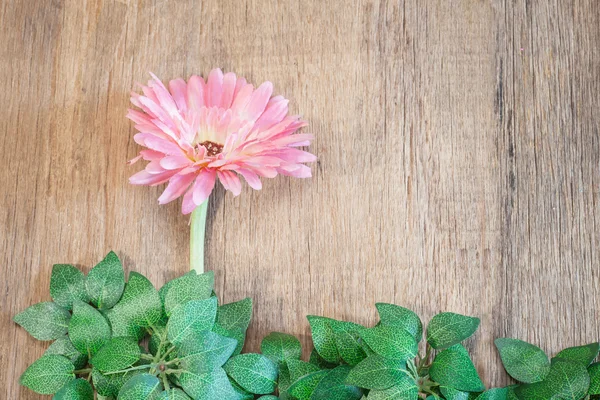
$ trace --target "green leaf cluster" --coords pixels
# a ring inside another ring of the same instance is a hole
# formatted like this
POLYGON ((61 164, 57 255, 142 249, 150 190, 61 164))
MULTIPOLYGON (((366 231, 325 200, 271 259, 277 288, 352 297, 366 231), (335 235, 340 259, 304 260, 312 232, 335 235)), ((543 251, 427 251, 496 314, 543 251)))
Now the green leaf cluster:
POLYGON ((543 350, 536 346, 521 340, 508 338, 499 338, 494 341, 505 369, 510 376, 520 383, 512 389, 517 399, 544 398, 551 399, 577 399, 600 398, 600 363, 593 363, 598 355, 600 348, 598 341, 587 345, 567 348, 561 351, 550 359, 543 350))
POLYGON ((473 400, 600 399, 600 363, 596 362, 600 347, 598 343, 564 349, 550 359, 539 347, 517 339, 501 338, 494 341, 506 371, 517 383, 506 387, 485 389, 464 343, 476 332, 480 322, 478 318, 447 312, 435 315, 425 327, 414 311, 392 304, 377 303, 379 320, 373 327, 319 316, 307 316, 314 347, 307 362, 303 360, 301 343, 295 336, 274 331, 262 340, 259 353, 241 353, 252 314, 252 300, 248 299, 221 305, 214 293, 214 274, 208 273, 198 275, 194 271, 168 282, 158 291, 143 275, 132 272, 127 281, 119 258, 112 251, 86 276, 74 266, 61 264, 54 266, 50 286, 51 301, 35 304, 14 317, 15 321, 38 340, 54 340, 47 351, 21 375, 21 384, 41 394, 54 394, 54 399, 83 400, 101 399, 108 400, 214 400, 399 400, 420 399, 473 400))
MULTIPOLYGON (((308 316, 314 347, 308 362, 302 361, 300 343, 295 337, 282 333, 271 333, 262 342, 261 351, 277 368, 277 380, 273 398, 297 400, 319 400, 323 399, 366 400, 442 399, 451 400, 496 400, 591 399, 600 398, 600 363, 593 363, 598 354, 598 343, 566 349, 560 352, 551 360, 537 347, 515 339, 497 339, 496 344, 507 371, 519 383, 505 387, 486 389, 476 370, 464 342, 474 335, 480 323, 478 318, 446 312, 435 315, 428 323, 425 330, 419 317, 411 310, 391 304, 376 304, 380 319, 373 327, 317 316, 308 316), (425 341, 421 347, 425 351, 419 352, 419 345, 424 337, 425 341)), ((267 382, 258 377, 244 374, 239 371, 238 384, 247 379, 256 382, 267 382)))
POLYGON ((237 400, 260 393, 271 393, 277 380, 277 367, 268 357, 258 354, 240 354, 252 313, 252 301, 248 299, 220 306, 213 291, 214 277, 212 273, 198 275, 194 271, 167 283, 158 291, 144 275, 131 272, 127 283, 121 262, 115 253, 111 252, 86 275, 73 266, 61 264, 53 267, 50 289, 52 301, 35 304, 13 318, 36 339, 54 341, 42 357, 34 362, 21 376, 21 384, 40 394, 54 394, 54 399, 89 400, 96 398, 108 400, 210 399, 237 400))

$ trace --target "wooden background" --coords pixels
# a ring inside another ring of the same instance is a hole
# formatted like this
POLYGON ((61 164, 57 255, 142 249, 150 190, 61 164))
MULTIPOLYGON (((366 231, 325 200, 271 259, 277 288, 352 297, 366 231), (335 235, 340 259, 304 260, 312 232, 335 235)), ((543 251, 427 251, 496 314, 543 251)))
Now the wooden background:
POLYGON ((307 314, 321 314, 368 324, 376 321, 375 301, 391 302, 415 309, 426 320, 443 309, 482 317, 481 329, 467 344, 486 385, 509 383, 492 343, 495 337, 510 336, 534 342, 552 354, 563 347, 599 340, 600 150, 600 2, 559 0, 455 1, 438 0, 258 1, 1 0, 0 4, 0 237, 1 255, 0 386, 6 399, 41 399, 18 385, 18 377, 46 348, 11 322, 11 317, 31 304, 49 299, 48 287, 52 263, 73 262, 87 271, 112 248, 123 258, 126 269, 146 273, 156 285, 188 271, 188 219, 179 213, 180 202, 158 207, 156 201, 162 188, 131 187, 126 179, 141 167, 124 164, 137 153, 132 123, 125 119, 130 90, 151 71, 166 80, 221 67, 257 83, 271 79, 277 92, 291 99, 291 112, 303 114, 316 138, 310 149, 319 157, 309 181, 282 177, 266 181, 260 193, 247 188, 237 199, 219 189, 211 199, 207 238, 207 266, 216 272, 218 293, 226 303, 251 295, 256 305, 246 350, 257 350, 260 338, 272 330, 298 334, 308 346, 307 314))

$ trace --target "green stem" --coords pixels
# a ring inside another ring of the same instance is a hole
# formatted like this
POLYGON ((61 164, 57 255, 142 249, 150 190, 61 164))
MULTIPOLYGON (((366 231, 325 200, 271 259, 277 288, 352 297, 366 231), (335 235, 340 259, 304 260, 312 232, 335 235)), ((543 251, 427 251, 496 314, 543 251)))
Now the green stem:
POLYGON ((166 366, 180 362, 180 359, 179 358, 175 358, 171 360, 170 361, 164 362, 165 367, 166 366))
POLYGON ((198 275, 204 273, 204 253, 205 231, 208 202, 208 198, 192 212, 190 227, 190 270, 195 270, 198 275))
POLYGON ((77 375, 82 374, 89 373, 93 370, 90 368, 85 368, 87 369, 83 369, 75 370, 73 373, 77 375))
POLYGON ((172 351, 175 350, 175 346, 172 346, 165 352, 159 360, 158 362, 163 362, 172 351))
POLYGON ((166 373, 162 372, 164 373, 161 373, 161 376, 165 390, 165 391, 169 391, 170 389, 170 387, 166 373))
POLYGON ((153 366, 151 365, 146 365, 148 364, 144 365, 133 367, 126 369, 118 371, 102 373, 105 375, 110 375, 114 374, 123 373, 136 370, 149 369, 153 366))

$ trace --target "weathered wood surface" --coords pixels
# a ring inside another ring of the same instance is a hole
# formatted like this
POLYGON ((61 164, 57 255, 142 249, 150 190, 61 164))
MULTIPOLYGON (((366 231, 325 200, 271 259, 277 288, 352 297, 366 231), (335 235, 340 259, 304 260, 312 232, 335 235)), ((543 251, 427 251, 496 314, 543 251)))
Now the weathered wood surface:
POLYGON ((156 285, 187 271, 188 249, 187 218, 180 215, 178 202, 159 207, 155 202, 162 188, 131 187, 126 178, 138 169, 124 164, 137 153, 132 124, 124 117, 135 81, 146 81, 150 70, 165 79, 207 72, 216 65, 258 82, 272 80, 277 92, 291 99, 291 111, 303 114, 317 138, 310 149, 320 157, 312 180, 279 179, 266 181, 260 193, 247 188, 237 199, 219 190, 210 202, 206 264, 217 273, 217 290, 225 302, 253 296, 256 306, 246 349, 257 350, 260 338, 272 330, 299 334, 307 345, 309 329, 304 314, 322 314, 367 324, 376 321, 374 301, 392 302, 415 309, 426 320, 443 309, 482 317, 481 330, 467 343, 485 382, 491 386, 509 382, 492 345, 493 337, 511 336, 537 343, 548 351, 599 339, 600 157, 600 3, 594 0, 570 1, 443 1, 252 1, 2 0, 0 7, 0 154, 3 166, 0 176, 1 315, 0 346, 0 386, 6 399, 41 399, 18 385, 18 376, 46 348, 12 323, 11 316, 33 303, 49 299, 48 286, 52 263, 73 262, 87 270, 110 249, 115 249, 129 269, 147 274, 156 285))

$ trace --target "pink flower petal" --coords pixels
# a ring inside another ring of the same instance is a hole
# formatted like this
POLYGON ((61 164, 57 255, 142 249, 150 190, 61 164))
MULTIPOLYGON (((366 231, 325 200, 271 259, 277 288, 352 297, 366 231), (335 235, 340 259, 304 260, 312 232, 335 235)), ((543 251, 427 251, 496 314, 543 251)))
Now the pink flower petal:
POLYGON ((211 107, 219 107, 221 103, 221 99, 223 90, 223 73, 220 68, 216 68, 211 71, 209 75, 207 84, 208 88, 208 97, 206 101, 206 106, 211 107))
POLYGON ((247 182, 249 186, 256 190, 261 190, 262 186, 262 183, 257 175, 253 172, 249 170, 245 169, 239 169, 237 172, 241 174, 245 179, 247 182))
POLYGON ((154 160, 147 164, 145 168, 146 171, 151 174, 160 174, 166 172, 167 170, 161 167, 160 162, 159 160, 154 160))
POLYGON ((160 105, 168 114, 172 118, 176 117, 179 114, 177 106, 174 100, 169 92, 161 81, 152 73, 149 74, 155 79, 152 86, 156 95, 160 105))
POLYGON ((152 136, 145 138, 144 142, 145 146, 153 150, 161 152, 168 155, 180 155, 183 153, 181 148, 176 144, 170 141, 152 136))
POLYGON ((177 171, 167 171, 163 173, 159 174, 151 174, 146 171, 147 170, 143 170, 130 177, 129 181, 133 184, 138 185, 147 185, 154 186, 165 182, 169 180, 177 171))
POLYGON ((241 183, 239 179, 235 173, 228 171, 218 171, 217 174, 220 181, 226 190, 228 190, 232 192, 234 196, 238 196, 241 192, 242 186, 241 188, 241 183))
POLYGON ((151 150, 145 149, 147 150, 141 150, 140 153, 144 160, 149 161, 159 160, 165 156, 165 154, 157 151, 151 150))
POLYGON ((271 99, 267 105, 264 113, 260 116, 256 122, 256 126, 262 129, 267 129, 277 123, 281 122, 286 115, 288 111, 288 105, 289 101, 281 96, 278 96, 271 99))
POLYGON ((248 120, 255 121, 258 119, 265 109, 273 90, 273 84, 267 81, 260 85, 260 87, 253 93, 249 102, 244 112, 248 120))
POLYGON ((176 103, 179 110, 184 113, 187 111, 187 83, 183 79, 179 78, 180 79, 171 80, 169 83, 169 89, 172 95, 174 100, 176 103))
POLYGON ((236 81, 237 79, 234 73, 229 72, 224 75, 223 82, 223 88, 221 100, 219 107, 224 109, 228 109, 231 105, 233 100, 235 88, 236 88, 236 81))
POLYGON ((317 160, 316 156, 308 152, 293 148, 286 148, 275 153, 280 158, 285 161, 295 163, 314 162, 317 160))
POLYGON ((161 195, 158 200, 159 204, 165 204, 172 201, 177 198, 181 196, 188 188, 196 176, 193 172, 189 174, 183 175, 177 174, 170 178, 169 183, 166 188, 161 195))
POLYGON ((293 168, 287 167, 279 168, 278 171, 283 175, 285 175, 300 178, 310 178, 312 175, 311 170, 308 166, 301 164, 297 164, 298 168, 291 169, 293 168))
POLYGON ((247 85, 247 82, 245 78, 241 77, 237 77, 236 84, 233 96, 234 96, 234 100, 236 97, 241 89, 247 85))
POLYGON ((142 159, 142 155, 140 153, 139 155, 135 157, 127 162, 128 165, 131 165, 135 163, 141 159, 142 159))
POLYGON ((276 139, 272 140, 271 144, 272 143, 279 147, 299 145, 300 144, 311 143, 309 142, 315 138, 312 134, 294 134, 292 135, 286 136, 276 139))
POLYGON ((175 125, 172 120, 168 113, 156 103, 150 99, 146 97, 140 97, 139 99, 144 108, 145 111, 149 112, 161 121, 166 125, 170 127, 174 127, 175 125))
POLYGON ((208 198, 212 191, 214 187, 216 176, 215 171, 211 169, 205 168, 200 171, 197 177, 193 189, 193 202, 197 205, 201 204, 208 198))
POLYGON ((161 159, 160 162, 161 167, 166 170, 179 169, 192 164, 192 161, 188 158, 182 155, 175 155, 173 156, 167 156, 161 159))
POLYGON ((251 99, 253 91, 253 85, 249 84, 245 84, 240 88, 238 93, 234 96, 234 100, 231 108, 234 114, 238 115, 242 118, 242 112, 246 107, 251 99))
POLYGON ((194 110, 200 110, 205 104, 205 95, 206 85, 204 81, 201 77, 193 75, 189 80, 187 87, 187 100, 188 108, 194 110))

